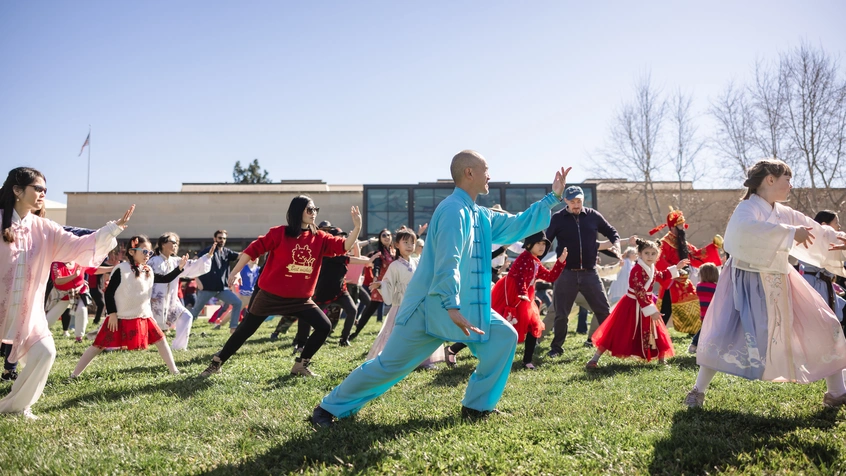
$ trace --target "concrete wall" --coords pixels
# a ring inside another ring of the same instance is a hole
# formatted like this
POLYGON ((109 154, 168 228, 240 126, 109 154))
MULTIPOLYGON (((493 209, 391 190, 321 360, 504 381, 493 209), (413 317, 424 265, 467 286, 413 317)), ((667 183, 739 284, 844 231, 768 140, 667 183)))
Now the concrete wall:
MULTIPOLYGON (((137 206, 130 223, 130 230, 134 233, 141 233, 154 237, 170 230, 187 239, 210 238, 217 229, 227 229, 230 239, 252 239, 266 232, 270 227, 286 224, 286 212, 292 198, 300 194, 296 192, 282 193, 271 192, 243 193, 184 192, 162 193, 118 193, 100 192, 96 193, 67 193, 67 221, 70 225, 88 228, 99 228, 108 221, 118 219, 133 203, 137 206)), ((307 192, 321 209, 318 221, 327 220, 347 231, 353 227, 349 210, 351 205, 362 206, 362 192, 334 192, 307 192)))

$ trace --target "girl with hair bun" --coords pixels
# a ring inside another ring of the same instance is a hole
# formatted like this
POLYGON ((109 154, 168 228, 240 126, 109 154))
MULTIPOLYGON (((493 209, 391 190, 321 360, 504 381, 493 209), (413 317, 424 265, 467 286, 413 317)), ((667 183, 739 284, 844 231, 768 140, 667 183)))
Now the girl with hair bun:
POLYGON ((843 276, 846 244, 846 234, 821 225, 805 215, 783 204, 789 198, 792 174, 790 167, 780 160, 766 159, 758 162, 747 171, 746 193, 729 220, 725 236, 725 250, 731 257, 726 263, 704 320, 696 355, 700 369, 694 386, 684 399, 688 407, 702 407, 710 382, 718 371, 749 379, 782 382, 807 383, 825 379, 827 390, 823 397, 823 406, 838 407, 846 403, 843 370, 846 366, 846 342, 839 323, 829 305, 788 262, 788 256, 843 276))
POLYGON ((689 258, 681 259, 678 264, 663 271, 654 269, 660 254, 660 247, 656 242, 637 238, 638 259, 629 276, 629 287, 627 292, 613 309, 610 315, 593 334, 592 339, 598 350, 586 365, 586 369, 596 369, 601 356, 608 350, 615 357, 633 357, 650 361, 657 358, 660 364, 665 364, 665 358, 675 356, 671 339, 661 314, 654 303, 652 291, 654 282, 679 277, 678 268, 689 264, 689 258))

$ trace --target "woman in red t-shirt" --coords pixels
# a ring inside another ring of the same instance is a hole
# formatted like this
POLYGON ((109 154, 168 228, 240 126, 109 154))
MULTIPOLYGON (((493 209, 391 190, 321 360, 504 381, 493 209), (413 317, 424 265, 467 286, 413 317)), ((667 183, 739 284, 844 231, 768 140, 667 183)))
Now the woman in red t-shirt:
POLYGON ((308 196, 301 195, 294 198, 287 211, 287 226, 274 227, 254 241, 242 252, 237 263, 231 272, 228 284, 231 288, 240 281, 240 271, 248 262, 268 253, 267 260, 258 281, 259 291, 253 294, 248 311, 235 331, 201 376, 206 377, 218 372, 223 362, 233 355, 270 315, 290 316, 305 320, 314 330, 306 342, 301 355, 297 357, 290 373, 305 376, 315 376, 308 367, 313 356, 320 348, 331 330, 331 322, 312 300, 323 257, 342 256, 355 245, 361 226, 361 215, 357 206, 350 207, 354 228, 346 238, 333 236, 315 228, 315 220, 319 210, 308 196))
POLYGON ((48 311, 47 316, 48 327, 53 325, 69 306, 75 317, 74 321, 76 341, 81 342, 84 335, 88 320, 88 311, 87 306, 91 299, 86 275, 104 274, 110 272, 113 267, 84 268, 73 262, 54 262, 51 266, 51 276, 55 289, 59 292, 60 300, 48 311))

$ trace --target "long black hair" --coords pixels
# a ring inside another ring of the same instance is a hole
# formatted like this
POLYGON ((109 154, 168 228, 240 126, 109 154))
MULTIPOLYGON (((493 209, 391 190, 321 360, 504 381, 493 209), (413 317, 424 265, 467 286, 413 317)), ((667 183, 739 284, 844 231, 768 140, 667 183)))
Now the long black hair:
MULTIPOLYGON (((300 195, 293 198, 289 206, 286 217, 287 223, 285 231, 285 235, 291 237, 296 237, 300 235, 301 231, 303 214, 308 206, 308 203, 313 200, 307 195, 300 195)), ((312 228, 311 224, 308 228, 312 228)))
MULTIPOLYGON (((15 238, 11 228, 12 217, 15 204, 17 198, 14 192, 14 186, 22 189, 33 184, 37 178, 43 179, 46 184, 46 179, 42 173, 35 169, 27 167, 17 167, 10 171, 4 183, 0 189, 0 207, 3 211, 2 222, 2 228, 3 240, 8 243, 13 243, 15 238)), ((45 211, 43 208, 32 213, 37 216, 45 217, 45 211)))

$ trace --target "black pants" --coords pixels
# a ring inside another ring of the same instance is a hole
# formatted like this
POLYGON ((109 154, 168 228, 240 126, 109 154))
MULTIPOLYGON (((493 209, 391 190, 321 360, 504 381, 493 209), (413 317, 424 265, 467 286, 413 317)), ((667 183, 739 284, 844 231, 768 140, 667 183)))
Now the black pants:
POLYGON ((553 298, 555 311, 554 336, 551 345, 551 351, 563 352, 563 344, 567 336, 570 313, 574 304, 577 294, 581 292, 600 324, 606 319, 610 312, 610 306, 599 276, 595 270, 571 271, 565 269, 554 283, 554 291, 553 298))
POLYGON ((368 306, 370 305, 371 301, 369 287, 365 286, 359 287, 359 291, 357 307, 357 312, 354 320, 358 320, 361 315, 368 306))
POLYGON ((99 288, 95 288, 90 289, 90 294, 96 307, 96 311, 94 319, 92 324, 99 324, 103 312, 105 308, 105 304, 103 295, 99 288))
MULTIPOLYGON (((371 301, 362 313, 355 330, 354 334, 357 336, 366 325, 370 318, 378 311, 381 318, 381 310, 384 303, 380 301, 371 301)), ((346 322, 345 327, 346 329, 346 322)))
POLYGON ((661 309, 660 311, 662 315, 665 326, 669 321, 672 315, 672 304, 670 291, 671 290, 667 289, 664 294, 662 300, 661 309))
POLYGON ((62 327, 63 327, 63 331, 68 331, 69 329, 70 324, 71 320, 71 310, 72 309, 68 308, 63 313, 61 317, 62 327))
POLYGON ((587 319, 588 313, 588 309, 587 309, 579 305, 579 309, 577 317, 577 323, 576 334, 587 334, 588 330, 589 330, 588 325, 587 319))
MULTIPOLYGON (((537 338, 530 334, 527 334, 525 338, 525 344, 523 356, 523 364, 531 363, 533 356, 537 343, 537 338)), ((456 343, 449 347, 452 352, 456 354, 468 346, 463 343, 456 343)))
POLYGON ((4 359, 4 371, 15 371, 17 367, 17 362, 13 363, 9 361, 9 356, 12 350, 12 344, 2 343, 0 346, 0 354, 4 359))
MULTIPOLYGON (((304 349, 301 355, 302 359, 310 359, 322 346, 331 329, 331 325, 327 317, 320 309, 310 308, 303 311, 291 313, 292 317, 297 317, 302 324, 304 320, 308 330, 308 325, 315 330, 305 343, 304 349)), ((254 334, 268 316, 260 316, 247 312, 235 331, 230 337, 219 354, 220 361, 225 362, 230 357, 254 334)))
POLYGON ((341 335, 341 339, 344 340, 348 339, 350 334, 351 329, 355 321, 355 317, 357 313, 357 308, 352 297, 348 292, 344 292, 333 302, 340 305, 347 317, 344 322, 344 326, 341 335))

